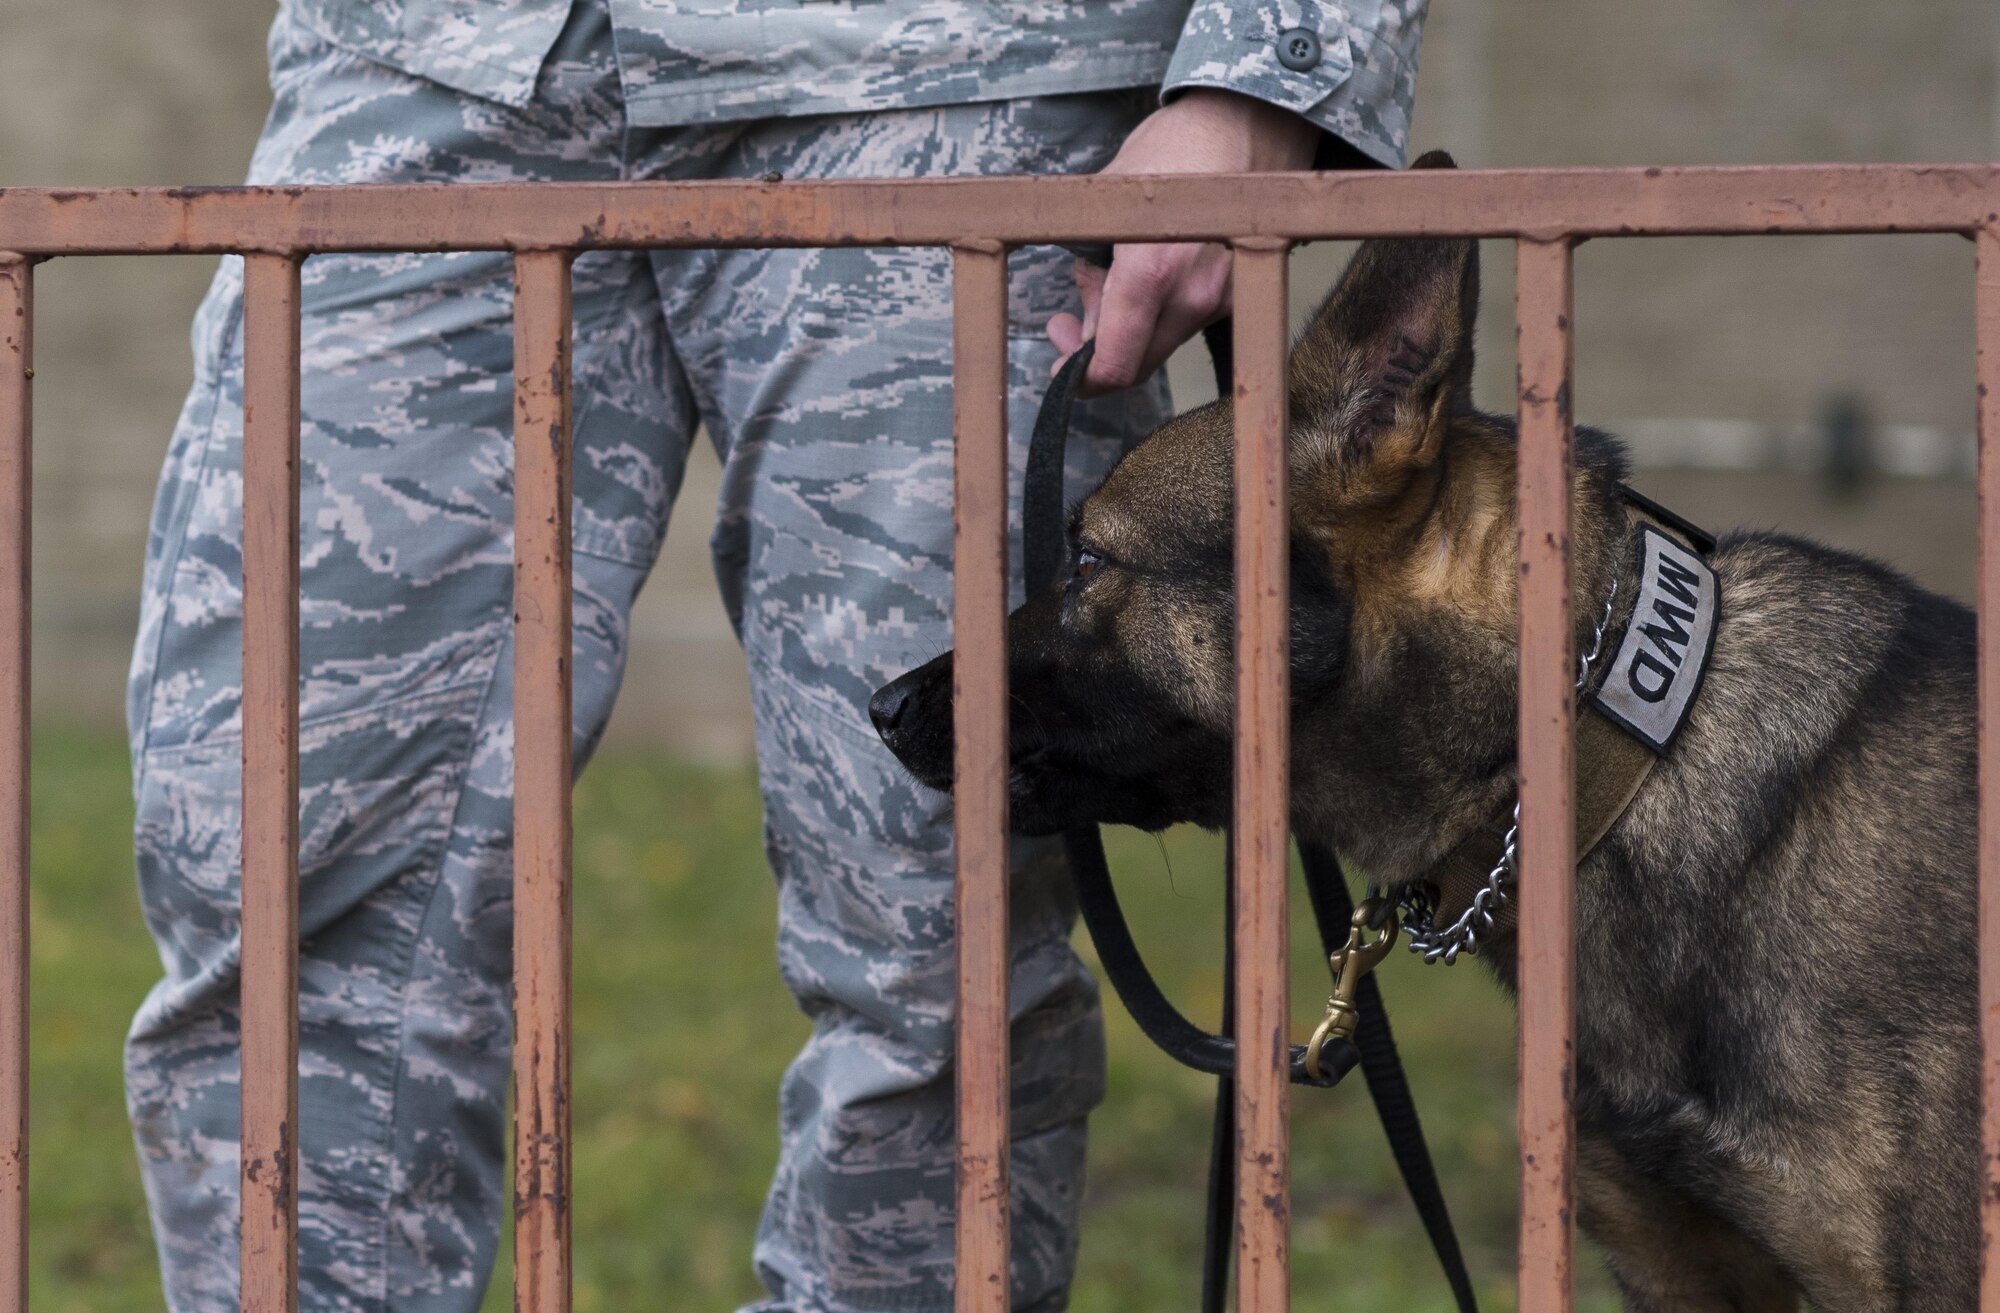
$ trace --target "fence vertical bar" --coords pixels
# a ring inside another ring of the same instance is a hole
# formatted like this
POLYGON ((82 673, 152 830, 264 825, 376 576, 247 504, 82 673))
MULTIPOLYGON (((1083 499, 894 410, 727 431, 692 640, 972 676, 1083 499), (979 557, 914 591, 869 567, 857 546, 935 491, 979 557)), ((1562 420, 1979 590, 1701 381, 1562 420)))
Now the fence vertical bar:
POLYGON ((963 242, 953 247, 954 387, 954 813, 957 968, 957 1135, 955 1308, 958 1313, 1005 1313, 1010 1306, 1008 795, 1006 620, 1007 584, 1007 416, 1006 249, 999 242, 963 242))
POLYGON ((1976 233, 1975 315, 1976 337, 1979 529, 1978 608, 1978 772, 1979 776, 1978 911, 1980 1000, 1982 1043, 1982 1252, 1980 1308, 1985 1313, 2000 1313, 2000 653, 1994 627, 2000 623, 2000 226, 1989 223, 1976 233))
POLYGON ((571 727, 571 425, 572 255, 561 251, 533 251, 515 255, 515 334, 514 853, 515 1308, 521 1313, 566 1313, 570 1306, 570 1121, 572 760, 571 727))
POLYGON ((243 467, 243 811, 241 1043, 241 1304, 247 1313, 293 1313, 297 1305, 298 870, 299 496, 300 259, 295 255, 262 253, 245 256, 243 467))
POLYGON ((1289 834, 1288 708, 1288 535, 1286 469, 1287 242, 1239 241, 1234 250, 1236 625, 1236 743, 1232 845, 1235 867, 1238 1174, 1238 1309, 1245 1313, 1284 1313, 1288 1306, 1289 1177, 1288 916, 1289 834))
POLYGON ((1520 1030, 1519 1126, 1521 1169, 1519 1307, 1539 1313, 1568 1313, 1572 1299, 1573 1207, 1573 973, 1572 932, 1574 895, 1573 650, 1570 579, 1572 416, 1572 242, 1566 237, 1521 240, 1517 246, 1517 310, 1519 435, 1520 669, 1519 736, 1520 797, 1518 975, 1520 1030))
POLYGON ((25 1313, 27 1306, 28 1031, 29 711, 31 404, 33 309, 31 260, 0 252, 0 1313, 25 1313))

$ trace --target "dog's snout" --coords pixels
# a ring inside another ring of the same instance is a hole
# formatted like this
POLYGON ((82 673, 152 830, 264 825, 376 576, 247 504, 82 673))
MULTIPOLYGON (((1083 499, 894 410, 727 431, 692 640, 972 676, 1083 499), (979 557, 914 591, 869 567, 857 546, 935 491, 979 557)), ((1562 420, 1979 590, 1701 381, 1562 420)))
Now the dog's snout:
POLYGON ((870 719, 878 734, 886 737, 899 728, 910 703, 909 689, 904 680, 897 680, 877 690, 871 698, 868 709, 870 719))
POLYGON ((925 666, 907 673, 874 692, 868 703, 868 717, 883 743, 918 780, 934 789, 950 789, 952 746, 949 654, 925 666))

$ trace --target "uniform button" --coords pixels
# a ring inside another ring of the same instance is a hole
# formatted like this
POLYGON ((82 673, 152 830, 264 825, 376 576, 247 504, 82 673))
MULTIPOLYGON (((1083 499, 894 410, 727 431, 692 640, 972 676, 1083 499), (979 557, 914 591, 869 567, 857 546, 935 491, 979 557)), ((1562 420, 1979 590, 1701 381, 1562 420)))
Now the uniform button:
POLYGON ((1303 27, 1284 30, 1277 38, 1277 52, 1280 63, 1290 70, 1302 72, 1312 69, 1319 63, 1321 55, 1321 43, 1317 33, 1303 27))

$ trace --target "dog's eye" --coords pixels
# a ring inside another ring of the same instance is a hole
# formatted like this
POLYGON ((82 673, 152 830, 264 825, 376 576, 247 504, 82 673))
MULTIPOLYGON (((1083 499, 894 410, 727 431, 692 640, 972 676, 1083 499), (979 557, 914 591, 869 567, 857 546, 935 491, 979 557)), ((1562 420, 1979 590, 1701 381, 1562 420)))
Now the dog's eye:
POLYGON ((1079 584, 1088 582, 1101 567, 1104 562, 1099 555, 1087 549, 1078 549, 1073 580, 1079 584))

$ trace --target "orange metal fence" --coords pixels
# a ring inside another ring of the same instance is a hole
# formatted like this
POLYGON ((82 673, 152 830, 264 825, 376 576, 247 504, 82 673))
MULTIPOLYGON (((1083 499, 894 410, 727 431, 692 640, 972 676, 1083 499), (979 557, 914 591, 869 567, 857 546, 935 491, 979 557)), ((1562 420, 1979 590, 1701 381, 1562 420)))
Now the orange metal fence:
POLYGON ((1980 965, 1985 1143, 1983 1309, 2000 1313, 2000 664, 1990 657, 1989 616, 2000 615, 2000 165, 1443 171, 1383 175, 54 191, 0 190, 0 1313, 25 1313, 27 1090, 27 639, 32 265, 48 257, 107 253, 246 253, 242 1271, 245 1309, 296 1309, 299 263, 325 250, 508 250, 516 254, 516 1306, 525 1313, 565 1313, 569 1306, 569 264, 576 251, 606 247, 948 245, 954 252, 960 1313, 1001 1313, 1008 1303, 1006 966, 1006 251, 1011 244, 1212 239, 1233 244, 1236 304, 1239 1309, 1279 1313, 1288 1307, 1285 274, 1290 243, 1302 240, 1422 234, 1517 240, 1521 507, 1520 986, 1521 1308, 1570 1309, 1572 1254, 1571 276, 1574 243, 1593 236, 1952 231, 1976 240, 1980 436, 1980 965))

